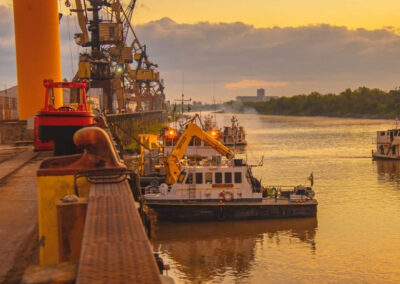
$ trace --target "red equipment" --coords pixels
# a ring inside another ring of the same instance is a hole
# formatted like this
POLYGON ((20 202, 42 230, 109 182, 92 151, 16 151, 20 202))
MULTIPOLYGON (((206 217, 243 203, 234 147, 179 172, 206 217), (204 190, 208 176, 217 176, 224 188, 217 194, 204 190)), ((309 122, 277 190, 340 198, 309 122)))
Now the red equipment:
POLYGON ((45 101, 45 105, 43 109, 36 114, 35 121, 35 150, 45 150, 49 148, 48 141, 54 141, 54 155, 65 155, 78 153, 73 140, 73 136, 75 132, 85 126, 92 125, 94 116, 90 110, 88 109, 86 97, 86 89, 88 85, 87 81, 81 82, 54 82, 51 80, 44 80, 44 87, 46 88, 45 101), (81 103, 75 108, 68 106, 64 106, 56 108, 54 104, 54 88, 67 88, 80 90, 81 103))

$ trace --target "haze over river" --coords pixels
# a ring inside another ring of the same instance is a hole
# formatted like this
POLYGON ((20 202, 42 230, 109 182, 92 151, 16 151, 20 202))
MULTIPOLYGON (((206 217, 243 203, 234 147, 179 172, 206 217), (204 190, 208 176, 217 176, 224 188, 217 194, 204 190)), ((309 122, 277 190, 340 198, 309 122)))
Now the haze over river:
MULTIPOLYGON (((290 185, 307 184, 307 178, 313 171, 315 196, 319 203, 317 218, 200 223, 160 223, 152 240, 154 248, 159 250, 164 261, 172 267, 168 274, 179 283, 375 283, 400 283, 400 162, 387 161, 375 162, 371 160, 371 152, 377 131, 395 127, 394 121, 384 120, 351 119, 308 117, 264 116, 252 114, 240 114, 237 119, 245 127, 248 144, 246 148, 249 164, 256 164, 264 154, 264 165, 253 169, 254 176, 261 178, 264 185, 290 185)), ((230 114, 217 114, 218 126, 230 125, 230 114)))

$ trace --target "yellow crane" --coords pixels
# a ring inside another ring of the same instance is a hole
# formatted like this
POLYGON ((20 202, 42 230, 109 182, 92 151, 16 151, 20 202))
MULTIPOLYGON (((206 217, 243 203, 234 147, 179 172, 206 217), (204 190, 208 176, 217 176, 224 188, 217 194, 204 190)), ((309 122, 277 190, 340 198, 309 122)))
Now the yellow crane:
POLYGON ((202 130, 202 128, 196 125, 194 121, 198 115, 197 115, 187 124, 187 128, 180 137, 177 143, 167 158, 165 165, 166 180, 164 181, 168 184, 173 184, 176 182, 178 175, 182 169, 183 165, 182 165, 181 161, 192 138, 193 137, 197 137, 205 142, 222 155, 231 160, 234 156, 234 152, 213 137, 213 136, 202 130))
MULTIPOLYGON (((136 0, 130 0, 130 4, 124 9, 120 0, 75 0, 75 9, 70 8, 70 12, 76 12, 81 33, 75 34, 75 42, 82 47, 91 47, 91 52, 81 54, 79 60, 79 68, 74 80, 90 80, 92 87, 103 88, 105 96, 103 103, 108 112, 112 112, 113 92, 116 96, 120 112, 125 112, 131 101, 136 103, 136 110, 160 110, 165 109, 165 98, 163 81, 156 69, 158 65, 151 62, 146 52, 146 46, 141 44, 131 24, 131 19, 136 0), (90 20, 88 16, 88 11, 93 14, 90 20), (142 106, 143 101, 147 103, 147 107, 142 106), (131 45, 127 43, 128 39, 132 40, 131 45), (131 66, 134 62, 137 66, 131 66)), ((71 7, 71 0, 66 0, 66 6, 71 7)))

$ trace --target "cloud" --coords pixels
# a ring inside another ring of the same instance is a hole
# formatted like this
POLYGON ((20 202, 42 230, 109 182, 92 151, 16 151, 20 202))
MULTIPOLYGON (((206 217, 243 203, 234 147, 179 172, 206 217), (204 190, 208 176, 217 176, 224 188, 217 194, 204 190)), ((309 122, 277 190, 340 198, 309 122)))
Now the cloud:
POLYGON ((248 88, 273 87, 280 87, 287 86, 289 82, 270 81, 254 80, 250 80, 244 79, 246 80, 242 80, 235 82, 226 83, 225 86, 228 89, 244 89, 248 88))
POLYGON ((142 9, 148 11, 146 12, 150 12, 150 10, 151 10, 149 6, 148 6, 143 3, 141 3, 139 7, 142 9))
MULTIPOLYGON (((179 98, 183 89, 186 96, 196 100, 211 100, 215 93, 217 100, 228 100, 240 95, 254 95, 257 88, 265 87, 268 95, 292 95, 314 91, 327 92, 337 92, 349 87, 354 88, 362 85, 387 89, 400 86, 400 37, 396 30, 391 28, 375 30, 355 29, 326 25, 314 25, 283 28, 279 27, 259 28, 239 22, 233 23, 217 23, 201 22, 194 24, 180 24, 168 18, 165 18, 134 27, 141 43, 146 45, 150 61, 159 64, 161 75, 165 80, 167 99, 179 98)), ((0 85, 16 83, 15 58, 12 7, 0 4, 0 85)), ((73 43, 73 34, 79 31, 75 16, 63 16, 60 27, 63 76, 69 78, 76 72, 79 53, 85 51, 73 43)))
POLYGON ((8 5, 0 5, 0 88, 2 88, 6 85, 8 86, 16 84, 16 65, 15 52, 14 29, 12 8, 8 5))
POLYGON ((268 28, 259 28, 241 23, 214 23, 202 22, 195 24, 179 24, 168 18, 162 19, 135 27, 140 40, 147 45, 147 49, 151 59, 159 64, 166 83, 168 93, 172 96, 178 96, 182 87, 182 73, 184 73, 186 92, 195 98, 211 98, 212 83, 216 84, 216 92, 224 99, 232 98, 237 95, 255 94, 255 88, 265 86, 272 95, 291 95, 313 91, 336 92, 348 87, 354 88, 363 85, 388 89, 399 85, 398 80, 400 73, 399 61, 400 55, 400 37, 393 29, 367 30, 325 25, 317 25, 283 28, 278 27, 268 28), (277 87, 264 82, 285 82, 277 87), (259 81, 259 85, 252 83, 259 81))
MULTIPOLYGON (((8 4, 4 5, 0 5, 0 83, 0 88, 6 85, 8 86, 17 84, 16 65, 15 43, 14 32, 13 11, 11 5, 8 4)), ((76 73, 79 54, 83 49, 77 46, 73 41, 73 34, 79 32, 76 22, 76 17, 64 14, 60 22, 61 59, 63 71, 63 77, 70 79, 76 73)), ((44 37, 38 40, 46 40, 44 37)))

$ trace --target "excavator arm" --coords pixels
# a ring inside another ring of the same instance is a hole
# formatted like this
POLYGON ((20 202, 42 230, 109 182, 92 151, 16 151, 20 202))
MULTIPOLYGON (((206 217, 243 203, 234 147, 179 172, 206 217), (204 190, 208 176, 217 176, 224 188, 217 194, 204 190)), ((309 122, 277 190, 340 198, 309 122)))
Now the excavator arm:
POLYGON ((220 142, 204 131, 192 121, 190 121, 186 129, 179 139, 176 145, 171 152, 167 158, 165 167, 166 171, 166 183, 171 184, 175 183, 178 175, 182 168, 180 161, 183 157, 192 137, 196 137, 204 141, 214 149, 229 159, 234 158, 234 152, 220 142))

